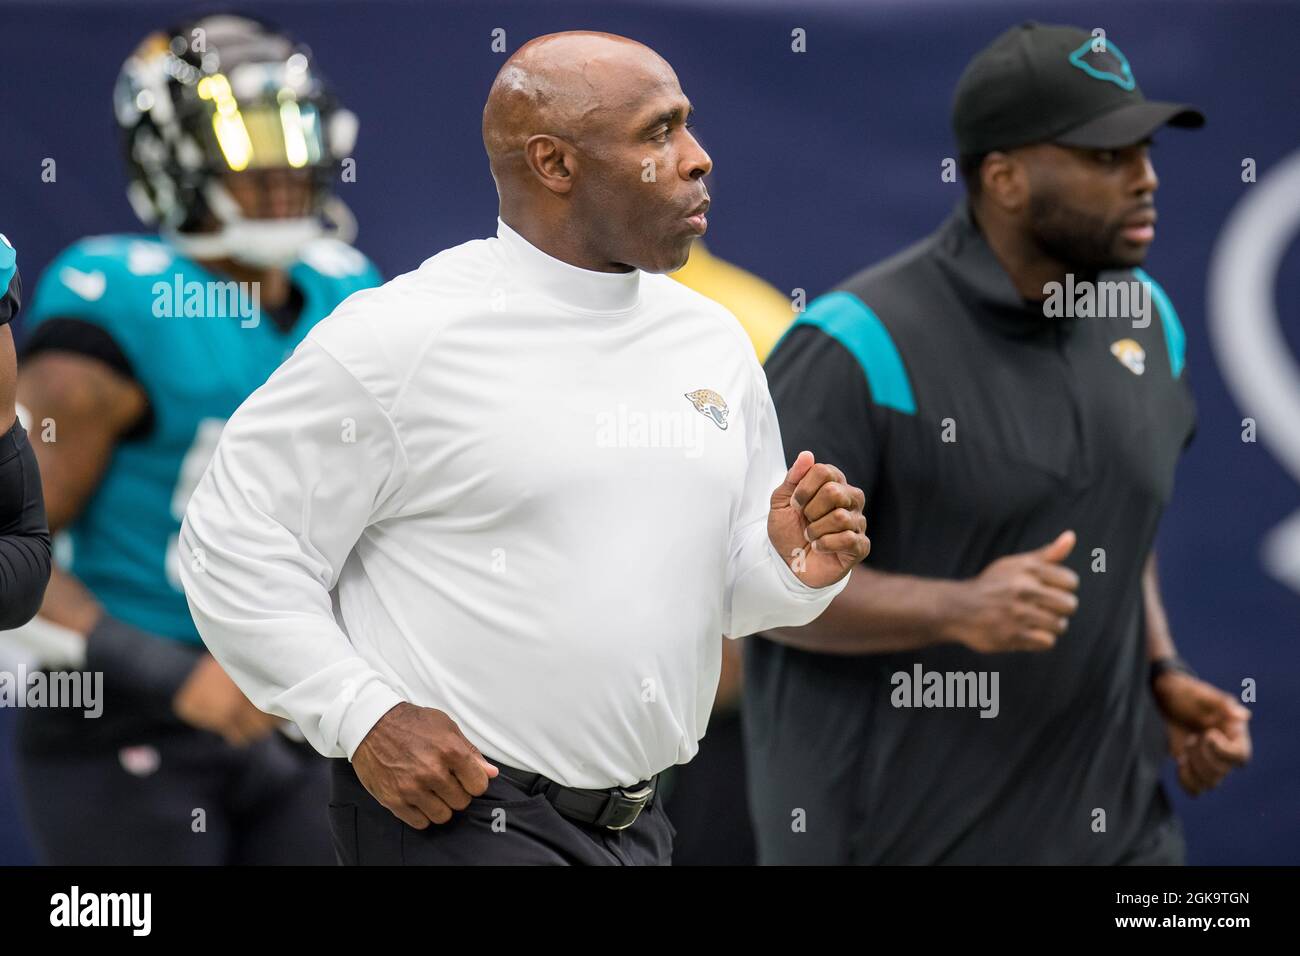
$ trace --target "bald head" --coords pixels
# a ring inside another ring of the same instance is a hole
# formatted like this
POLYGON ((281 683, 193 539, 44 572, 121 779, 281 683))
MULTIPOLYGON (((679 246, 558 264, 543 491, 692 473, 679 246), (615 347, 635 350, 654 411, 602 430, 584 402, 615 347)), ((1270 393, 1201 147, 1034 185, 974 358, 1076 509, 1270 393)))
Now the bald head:
POLYGON ((682 238, 682 222, 708 197, 700 181, 711 162, 685 127, 691 108, 670 65, 658 53, 632 39, 605 33, 578 31, 546 35, 527 42, 504 63, 491 88, 483 113, 483 141, 500 198, 502 219, 552 255, 557 244, 579 246, 566 261, 617 270, 635 266, 654 271, 680 267, 689 251, 689 240, 703 231, 698 221, 693 235, 682 238), (656 229, 674 234, 669 239, 654 238, 656 229))
POLYGON ((523 149, 530 137, 544 133, 562 138, 576 145, 591 140, 614 115, 668 85, 677 86, 677 78, 665 60, 647 46, 625 37, 600 32, 576 31, 545 35, 526 42, 501 68, 490 90, 483 116, 483 140, 495 178, 524 171, 523 149))

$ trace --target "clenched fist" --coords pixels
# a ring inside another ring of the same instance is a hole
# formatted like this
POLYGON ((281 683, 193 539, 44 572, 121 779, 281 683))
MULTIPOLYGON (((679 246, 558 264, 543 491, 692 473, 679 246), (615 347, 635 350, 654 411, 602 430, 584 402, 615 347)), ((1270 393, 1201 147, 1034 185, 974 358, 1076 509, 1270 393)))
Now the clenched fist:
POLYGON ((868 555, 870 548, 863 511, 865 500, 862 490, 848 484, 842 471, 830 464, 818 464, 810 451, 801 451, 784 481, 772 494, 767 533, 773 545, 799 579, 811 587, 825 587, 841 579, 868 555))
POLYGON ((450 821, 454 811, 465 810, 473 797, 482 795, 499 772, 462 733, 454 721, 443 711, 403 702, 390 709, 373 727, 353 754, 352 765, 363 786, 389 811, 416 830, 450 821))

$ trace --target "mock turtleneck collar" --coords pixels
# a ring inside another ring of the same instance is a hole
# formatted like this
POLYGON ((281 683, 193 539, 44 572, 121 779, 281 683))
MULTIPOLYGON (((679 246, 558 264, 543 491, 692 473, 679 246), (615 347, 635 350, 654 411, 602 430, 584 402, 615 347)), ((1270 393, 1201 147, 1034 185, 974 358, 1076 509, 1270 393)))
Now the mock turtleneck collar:
POLYGON ((1071 317, 1051 318, 1044 315, 1041 304, 1029 302, 1023 298, 992 250, 971 213, 967 200, 963 198, 940 230, 938 259, 954 278, 963 285, 977 307, 973 310, 976 315, 1005 334, 1016 336, 1031 336, 1051 333, 1057 325, 1068 334, 1075 321, 1071 317))
POLYGON ((591 313, 617 314, 629 311, 637 305, 639 298, 640 269, 619 273, 594 271, 578 267, 555 258, 537 248, 498 217, 497 237, 516 264, 522 278, 549 298, 571 309, 591 313))

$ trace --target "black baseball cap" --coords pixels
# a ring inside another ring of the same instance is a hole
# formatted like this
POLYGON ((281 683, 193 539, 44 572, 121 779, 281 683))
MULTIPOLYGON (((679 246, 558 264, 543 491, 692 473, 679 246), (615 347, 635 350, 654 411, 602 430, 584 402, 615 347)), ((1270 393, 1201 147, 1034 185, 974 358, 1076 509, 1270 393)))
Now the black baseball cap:
POLYGON ((1077 27, 1026 22, 1003 33, 969 62, 956 87, 951 118, 959 152, 964 156, 1044 142, 1101 149, 1121 148, 1139 142, 1164 125, 1196 129, 1204 124, 1204 114, 1187 104, 1151 101, 1142 96, 1127 58, 1108 37, 1093 34, 1077 27))

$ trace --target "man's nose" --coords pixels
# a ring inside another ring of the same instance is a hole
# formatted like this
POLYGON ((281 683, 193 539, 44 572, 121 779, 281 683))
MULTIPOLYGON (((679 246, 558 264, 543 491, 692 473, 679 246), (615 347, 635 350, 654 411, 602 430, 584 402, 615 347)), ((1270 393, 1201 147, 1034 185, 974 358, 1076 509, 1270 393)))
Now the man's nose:
POLYGON ((683 155, 679 165, 679 171, 684 179, 697 180, 709 174, 713 165, 711 158, 695 138, 685 131, 690 138, 690 145, 683 155))
POLYGON ((1144 150, 1136 160, 1137 165, 1136 176, 1133 186, 1133 192, 1137 194, 1146 194, 1153 193, 1158 189, 1159 181, 1148 153, 1144 150))

